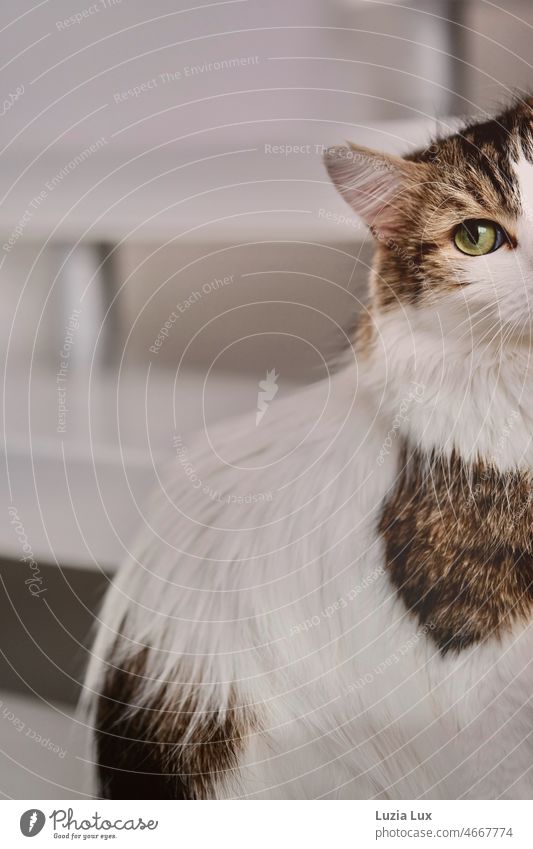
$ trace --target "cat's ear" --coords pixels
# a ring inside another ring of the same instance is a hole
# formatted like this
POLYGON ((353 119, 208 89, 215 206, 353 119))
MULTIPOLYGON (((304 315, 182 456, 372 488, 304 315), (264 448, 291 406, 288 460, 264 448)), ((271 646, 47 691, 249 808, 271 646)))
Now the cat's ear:
POLYGON ((406 220, 406 199, 410 188, 421 185, 426 177, 425 165, 407 161, 399 157, 382 153, 360 146, 350 144, 346 146, 337 146, 328 149, 324 157, 325 165, 334 184, 346 201, 371 229, 378 236, 391 237, 406 220))

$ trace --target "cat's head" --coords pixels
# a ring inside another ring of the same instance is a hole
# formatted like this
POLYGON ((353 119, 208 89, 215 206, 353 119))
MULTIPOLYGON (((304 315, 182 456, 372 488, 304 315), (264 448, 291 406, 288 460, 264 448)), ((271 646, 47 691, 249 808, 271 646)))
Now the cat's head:
POLYGON ((433 142, 430 146, 400 158, 353 145, 331 148, 326 155, 326 167, 340 193, 371 230, 377 245, 371 288, 372 309, 379 314, 398 309, 414 314, 438 314, 464 334, 466 320, 469 334, 480 337, 499 327, 501 337, 511 344, 529 335, 533 326, 533 98, 521 100, 493 120, 470 124, 462 131, 433 142))

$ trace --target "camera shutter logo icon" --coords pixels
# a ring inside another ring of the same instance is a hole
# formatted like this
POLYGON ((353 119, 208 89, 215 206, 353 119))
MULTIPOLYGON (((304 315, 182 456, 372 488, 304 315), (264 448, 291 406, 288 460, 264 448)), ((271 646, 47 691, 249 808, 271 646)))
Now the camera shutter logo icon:
POLYGON ((29 809, 23 813, 20 819, 20 829, 23 835, 27 837, 33 837, 40 833, 45 824, 46 820, 45 814, 40 809, 29 809))

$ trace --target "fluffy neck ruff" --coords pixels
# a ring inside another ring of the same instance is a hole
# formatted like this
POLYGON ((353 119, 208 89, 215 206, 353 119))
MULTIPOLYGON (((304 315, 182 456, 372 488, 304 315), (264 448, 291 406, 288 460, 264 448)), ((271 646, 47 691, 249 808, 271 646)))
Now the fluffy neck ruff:
POLYGON ((403 438, 429 454, 436 452, 446 457, 455 454, 467 464, 482 463, 502 473, 517 471, 533 473, 533 350, 523 340, 505 341, 505 329, 496 334, 491 327, 476 326, 475 332, 449 308, 438 310, 401 306, 393 310, 373 313, 371 323, 360 335, 357 346, 359 356, 364 362, 363 372, 380 396, 383 414, 391 419, 391 439, 403 438))

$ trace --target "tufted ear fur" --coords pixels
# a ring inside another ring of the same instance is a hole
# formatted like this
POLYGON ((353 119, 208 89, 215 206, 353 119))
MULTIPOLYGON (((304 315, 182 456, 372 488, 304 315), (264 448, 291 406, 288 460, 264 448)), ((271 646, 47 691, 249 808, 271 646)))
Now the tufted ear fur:
POLYGON ((398 157, 351 144, 347 146, 338 146, 327 149, 324 159, 327 170, 335 186, 347 202, 371 229, 374 234, 385 238, 393 236, 399 227, 408 217, 408 208, 413 198, 409 190, 416 187, 420 190, 422 183, 428 179, 426 164, 407 161, 398 157))

